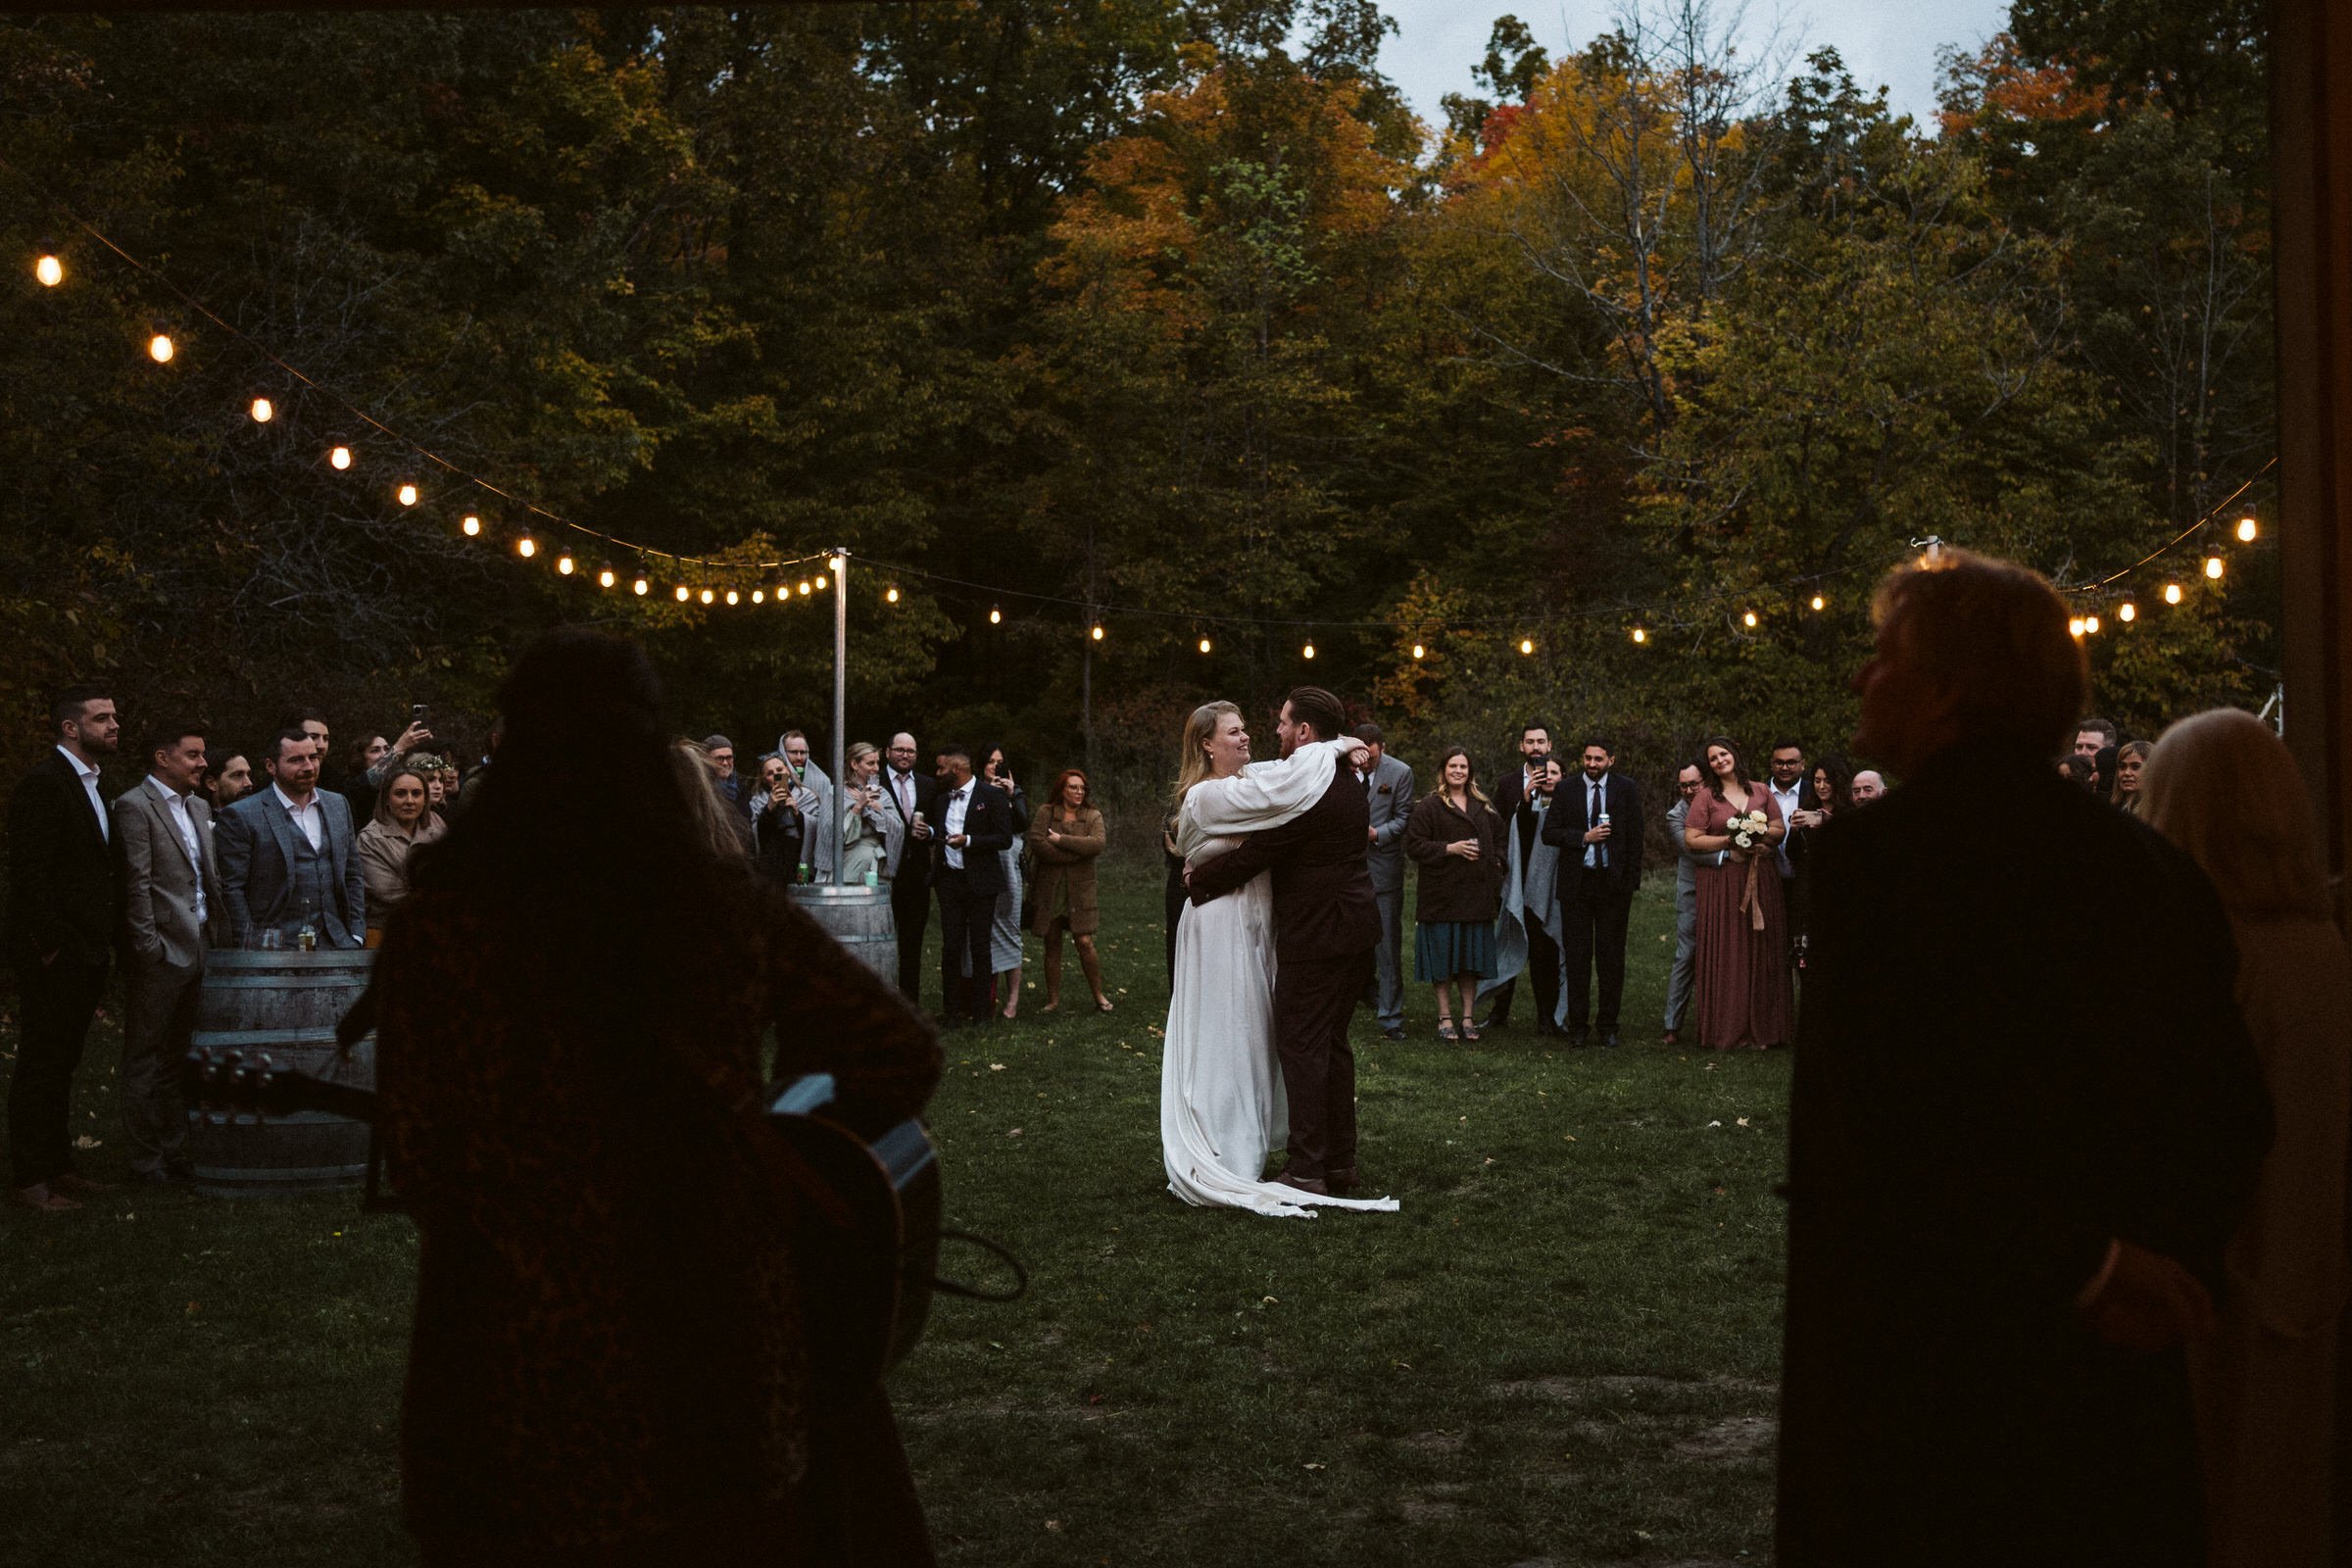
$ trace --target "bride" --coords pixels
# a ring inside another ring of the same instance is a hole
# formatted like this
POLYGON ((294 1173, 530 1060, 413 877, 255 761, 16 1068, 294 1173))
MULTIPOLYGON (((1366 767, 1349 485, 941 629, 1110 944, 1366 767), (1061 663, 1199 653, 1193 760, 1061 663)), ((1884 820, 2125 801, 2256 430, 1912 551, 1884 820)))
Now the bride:
MULTIPOLYGON (((1287 1105, 1273 1040, 1274 941, 1269 871, 1228 896, 1183 909, 1177 933, 1174 984, 1163 1054, 1161 1130, 1170 1192, 1194 1205, 1242 1207, 1269 1216, 1313 1217, 1308 1204, 1394 1211, 1395 1199, 1357 1200, 1316 1196, 1261 1179, 1265 1156, 1288 1143, 1287 1105)), ((1177 789, 1177 848, 1190 869, 1237 846, 1239 835, 1275 827, 1305 812, 1328 791, 1341 759, 1360 744, 1350 737, 1299 748, 1285 760, 1252 764, 1242 714, 1231 703, 1215 702, 1197 708, 1186 724, 1177 789)))

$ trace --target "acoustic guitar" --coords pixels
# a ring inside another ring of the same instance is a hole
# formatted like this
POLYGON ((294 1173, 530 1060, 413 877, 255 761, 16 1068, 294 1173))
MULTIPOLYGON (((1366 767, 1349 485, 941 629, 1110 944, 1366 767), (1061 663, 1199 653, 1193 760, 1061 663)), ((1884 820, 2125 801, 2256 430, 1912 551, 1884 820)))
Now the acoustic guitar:
MULTIPOLYGON (((792 1172, 796 1268, 814 1373, 820 1384, 846 1390, 868 1386, 900 1363, 922 1337, 933 1298, 941 1237, 941 1187, 936 1146, 920 1120, 876 1121, 843 1104, 833 1075, 814 1072, 780 1085, 767 1096, 765 1121, 783 1141, 785 1169, 792 1172)), ((262 1118, 307 1108, 373 1123, 378 1102, 373 1082, 300 1069, 275 1061, 268 1052, 203 1048, 189 1052, 182 1074, 190 1105, 220 1123, 238 1115, 262 1118)), ((981 1296, 965 1287, 943 1285, 958 1295, 981 1296)))

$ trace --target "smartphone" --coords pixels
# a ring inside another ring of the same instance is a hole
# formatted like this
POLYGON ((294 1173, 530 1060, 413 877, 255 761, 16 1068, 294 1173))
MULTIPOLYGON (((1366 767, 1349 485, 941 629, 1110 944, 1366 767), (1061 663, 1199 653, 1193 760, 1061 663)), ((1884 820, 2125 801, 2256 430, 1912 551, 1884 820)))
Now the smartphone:
POLYGON ((412 722, 417 724, 426 724, 428 713, 428 706, 423 704, 413 704, 411 709, 412 722))

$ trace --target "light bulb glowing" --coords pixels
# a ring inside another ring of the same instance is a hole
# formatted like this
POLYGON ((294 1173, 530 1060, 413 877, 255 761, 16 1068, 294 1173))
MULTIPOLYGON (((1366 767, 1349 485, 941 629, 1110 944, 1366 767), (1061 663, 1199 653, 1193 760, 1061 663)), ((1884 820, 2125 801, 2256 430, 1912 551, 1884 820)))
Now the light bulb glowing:
POLYGON ((1810 599, 1810 609, 1815 612, 1822 612, 1826 607, 1825 597, 1817 594, 1810 599))
POLYGON ((412 483, 402 483, 397 492, 397 499, 403 507, 415 507, 419 499, 416 486, 412 483))
POLYGON ((634 594, 641 597, 647 595, 650 590, 650 582, 644 574, 640 573, 632 580, 632 590, 634 594))
POLYGON ((1519 652, 1524 656, 1532 656, 1535 651, 1535 646, 1532 640, 1523 638, 1519 645, 1519 652))
POLYGON ((2209 579, 2218 580, 2224 576, 2225 566, 2223 559, 2218 555, 2209 555, 2204 564, 2203 572, 2209 579))
POLYGON ((36 261, 34 270, 37 280, 44 286, 55 287, 62 283, 64 276, 64 268, 60 258, 50 253, 43 253, 36 261))
POLYGON ((2258 536, 2259 530, 2257 519, 2252 515, 2247 515, 2238 522, 2235 530, 2236 536, 2241 542, 2250 543, 2254 542, 2258 536))
POLYGON ((739 605, 741 601, 739 591, 730 588, 724 595, 725 603, 731 606, 739 605))
POLYGON ((1421 660, 1425 657, 1426 651, 1425 646, 1420 643, 1414 643, 1411 648, 1411 657, 1415 660, 1421 660))
POLYGON ((1750 629, 1755 628, 1759 623, 1757 613, 1751 610, 1745 612, 1742 617, 1744 626, 1750 629))
POLYGON ((1198 644, 1199 652, 1205 656, 1212 652, 1212 641, 1206 637, 1201 637, 1198 644))
POLYGON ((678 585, 674 591, 677 602, 686 603, 691 599, 690 591, 685 585, 678 585))
POLYGON ((2084 616, 2083 624, 2085 632, 2092 635, 2099 634, 2101 627, 2100 617, 2095 614, 2084 616))
POLYGON ((517 542, 516 547, 517 555, 526 560, 533 558, 538 550, 535 541, 526 531, 517 542))
POLYGON ((2133 603, 2127 601, 2120 606, 2117 612, 2119 621, 2129 624, 2136 619, 2137 613, 2136 608, 2133 603))
POLYGON ((1316 656, 1316 650, 1313 644, 1309 643, 1302 648, 1302 656, 1305 660, 1312 661, 1316 656))
MULTIPOLYGON (((829 557, 827 564, 830 571, 837 575, 843 570, 846 564, 846 557, 838 556, 829 557)), ((823 586, 820 581, 819 586, 823 586)))
POLYGON ((712 589, 707 587, 702 589, 699 596, 701 603, 707 606, 714 603, 715 595, 712 589))
POLYGON ((151 358, 158 364, 168 363, 172 359, 175 351, 174 343, 169 334, 158 332, 151 338, 148 348, 151 358))
POLYGON ((755 605, 764 604, 765 596, 764 589, 756 589, 751 593, 751 602, 755 605))
POLYGON ((1093 626, 1091 632, 1092 639, 1099 642, 1104 639, 1106 629, 1099 623, 1093 626))
POLYGON ((887 589, 885 596, 886 603, 895 605, 900 602, 900 591, 896 586, 892 586, 887 589))
POLYGON ((269 423, 274 416, 274 409, 270 399, 264 397, 256 397, 251 402, 249 412, 254 421, 258 423, 269 423))
POLYGON ((479 516, 475 514, 466 514, 463 519, 461 525, 463 533, 468 537, 478 537, 481 531, 482 525, 479 516))
POLYGON ((2181 602, 2182 591, 2179 583, 2169 583, 2164 590, 2165 601, 2170 605, 2178 605, 2181 602))
POLYGON ((811 593, 811 583, 808 580, 804 579, 799 586, 799 593, 805 597, 811 593))
POLYGON ((2072 617, 2069 623, 2070 636, 2079 640, 2085 634, 2085 624, 2082 617, 2072 617))
POLYGON ((825 575, 820 574, 814 578, 814 586, 816 590, 823 591, 827 585, 827 579, 825 575))
POLYGON ((338 470, 349 470, 353 462, 353 454, 349 447, 342 445, 336 445, 330 451, 328 458, 330 466, 338 470))
POLYGON ((600 568, 598 575, 599 587, 608 590, 614 586, 617 580, 616 572, 609 564, 600 568))
POLYGON ((569 551, 565 550, 560 556, 557 563, 557 568, 560 574, 567 576, 573 574, 576 568, 576 563, 569 551))
POLYGON ((1003 618, 1001 609, 993 606, 988 616, 992 625, 1001 624, 1003 618))
POLYGON ((1647 639, 1645 629, 1640 626, 1635 626, 1631 632, 1632 640, 1638 645, 1645 644, 1647 639))

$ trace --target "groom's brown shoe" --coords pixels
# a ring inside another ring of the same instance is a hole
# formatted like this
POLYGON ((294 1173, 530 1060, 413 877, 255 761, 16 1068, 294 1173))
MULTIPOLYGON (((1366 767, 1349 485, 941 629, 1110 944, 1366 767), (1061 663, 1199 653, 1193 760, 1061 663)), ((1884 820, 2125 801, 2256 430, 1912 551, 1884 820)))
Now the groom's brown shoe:
POLYGON ((1352 1192, 1361 1186, 1355 1166, 1331 1168, 1326 1172, 1325 1182, 1331 1194, 1344 1196, 1352 1192))
POLYGON ((1295 1175, 1287 1171, 1275 1178, 1275 1183, 1295 1189, 1313 1196, 1331 1196, 1331 1189, 1323 1179, 1295 1175))

